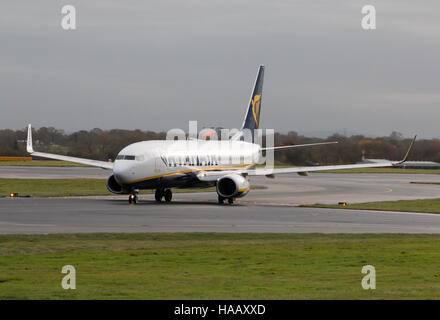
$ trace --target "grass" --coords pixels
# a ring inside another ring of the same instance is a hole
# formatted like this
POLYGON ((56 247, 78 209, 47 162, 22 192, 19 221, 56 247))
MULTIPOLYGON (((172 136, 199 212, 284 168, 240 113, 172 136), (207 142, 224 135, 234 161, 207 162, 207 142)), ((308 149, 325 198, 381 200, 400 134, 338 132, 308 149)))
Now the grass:
POLYGON ((307 205, 306 207, 323 208, 351 209, 362 210, 369 210, 392 211, 412 212, 433 213, 440 213, 440 197, 435 199, 406 200, 372 202, 349 204, 345 206, 340 205, 324 204, 307 205))
POLYGON ((335 299, 435 299, 440 297, 440 272, 438 266, 440 259, 440 235, 358 234, 235 234, 199 233, 156 234, 136 234, 0 235, 0 299, 335 299), (376 290, 363 290, 361 286, 361 267, 369 264, 376 268, 376 290), (61 270, 64 265, 73 265, 76 269, 76 290, 62 290, 61 283, 63 276, 61 270))
MULTIPOLYGON (((319 171, 319 173, 386 173, 407 174, 440 174, 440 170, 432 169, 413 169, 391 168, 360 168, 356 169, 332 170, 323 171, 319 171)), ((273 167, 276 168, 303 167, 301 166, 297 166, 282 164, 277 164, 273 167)), ((265 165, 257 165, 257 168, 261 169, 265 168, 265 165)))
POLYGON ((417 181, 412 181, 409 183, 414 184, 421 184, 436 185, 440 185, 440 182, 435 182, 431 181, 427 182, 417 181))
POLYGON ((80 196, 97 195, 108 195, 112 194, 106 188, 106 179, 0 179, 0 197, 10 196, 8 195, 12 192, 17 193, 21 196, 44 197, 80 196))
POLYGON ((322 171, 322 173, 386 173, 407 174, 440 174, 440 170, 432 169, 412 169, 392 168, 361 168, 357 169, 353 169, 337 170, 322 171))
MULTIPOLYGON (((54 197, 77 196, 114 195, 106 189, 106 179, 14 179, 0 178, 0 197, 8 197, 12 191, 22 197, 54 197)), ((182 189, 173 189, 173 193, 211 192, 215 192, 216 191, 215 187, 208 187, 210 188, 182 189)), ((154 190, 141 190, 139 194, 150 194, 154 193, 154 190)), ((257 185, 251 185, 251 189, 265 189, 265 186, 257 185)))
MULTIPOLYGON (((11 192, 17 193, 22 197, 53 197, 76 196, 113 195, 106 188, 106 179, 5 179, 0 178, 0 197, 8 197, 11 192)), ((173 192, 177 193, 198 192, 215 192, 215 187, 210 188, 188 189, 173 189, 173 192)), ((154 190, 141 190, 139 194, 149 194, 154 193, 154 190)), ((255 186, 253 187, 257 188, 260 186, 255 186)))
POLYGON ((30 161, 0 161, 0 166, 33 166, 52 167, 86 167, 86 165, 75 163, 65 161, 51 160, 34 160, 30 161))

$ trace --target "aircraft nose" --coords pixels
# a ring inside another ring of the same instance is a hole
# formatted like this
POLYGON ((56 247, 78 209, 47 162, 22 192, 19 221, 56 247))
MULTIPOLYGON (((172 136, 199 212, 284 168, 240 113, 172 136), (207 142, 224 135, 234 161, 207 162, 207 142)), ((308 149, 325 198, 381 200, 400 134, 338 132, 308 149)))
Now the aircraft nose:
POLYGON ((125 161, 115 161, 113 170, 114 176, 117 182, 121 184, 125 184, 132 180, 131 169, 131 165, 125 161))

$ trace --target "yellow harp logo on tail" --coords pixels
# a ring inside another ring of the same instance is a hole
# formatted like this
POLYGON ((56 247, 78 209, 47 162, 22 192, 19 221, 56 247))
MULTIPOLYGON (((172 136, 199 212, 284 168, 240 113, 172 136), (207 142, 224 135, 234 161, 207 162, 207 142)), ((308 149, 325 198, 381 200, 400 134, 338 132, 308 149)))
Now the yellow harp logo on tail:
POLYGON ((255 95, 251 101, 252 107, 252 111, 257 128, 259 124, 258 123, 260 108, 260 101, 261 95, 255 95))

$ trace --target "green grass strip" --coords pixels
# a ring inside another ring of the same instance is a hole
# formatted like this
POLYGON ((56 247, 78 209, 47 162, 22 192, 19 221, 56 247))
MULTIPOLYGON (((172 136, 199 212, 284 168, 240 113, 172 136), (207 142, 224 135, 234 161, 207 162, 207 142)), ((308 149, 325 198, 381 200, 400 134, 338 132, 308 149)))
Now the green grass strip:
POLYGON ((379 234, 245 234, 195 233, 162 234, 136 234, 0 235, 0 299, 438 299, 440 295, 440 235, 379 234), (373 265, 376 269, 376 290, 364 290, 361 286, 361 270, 363 265, 373 265), (65 265, 73 265, 76 269, 76 290, 64 290, 61 286, 61 268, 65 265))
POLYGON ((435 199, 427 199, 409 200, 387 201, 372 202, 360 203, 348 204, 345 206, 340 205, 324 204, 307 205, 304 207, 325 208, 366 210, 394 211, 409 212, 432 213, 440 213, 440 197, 435 199))
MULTIPOLYGON (((53 197, 76 196, 109 195, 115 195, 106 190, 106 179, 0 179, 0 197, 8 197, 12 193, 17 193, 22 197, 53 197)), ((173 192, 214 192, 216 188, 212 187, 211 188, 191 189, 173 189, 173 192)), ((154 190, 141 190, 140 194, 150 194, 154 192, 154 190)))

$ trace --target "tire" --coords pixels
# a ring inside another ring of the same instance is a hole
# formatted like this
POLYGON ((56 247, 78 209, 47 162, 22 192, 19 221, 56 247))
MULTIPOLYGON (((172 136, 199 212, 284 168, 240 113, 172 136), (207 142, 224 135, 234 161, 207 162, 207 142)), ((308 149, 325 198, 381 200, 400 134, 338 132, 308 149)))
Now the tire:
POLYGON ((218 198, 218 203, 220 204, 224 204, 224 202, 225 198, 219 195, 218 198))
POLYGON ((171 202, 172 198, 172 191, 170 189, 166 189, 168 190, 165 190, 164 195, 166 203, 167 202, 171 202))
POLYGON ((229 204, 233 204, 234 203, 234 199, 232 198, 228 198, 228 202, 229 204))
POLYGON ((163 196, 163 192, 159 189, 156 189, 155 195, 155 199, 157 202, 161 202, 163 196))

